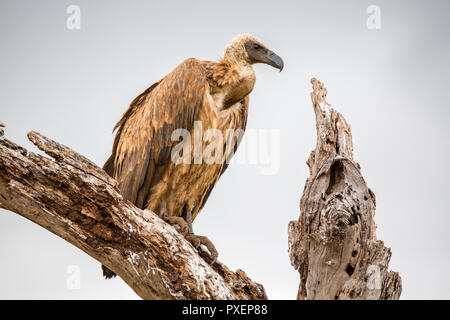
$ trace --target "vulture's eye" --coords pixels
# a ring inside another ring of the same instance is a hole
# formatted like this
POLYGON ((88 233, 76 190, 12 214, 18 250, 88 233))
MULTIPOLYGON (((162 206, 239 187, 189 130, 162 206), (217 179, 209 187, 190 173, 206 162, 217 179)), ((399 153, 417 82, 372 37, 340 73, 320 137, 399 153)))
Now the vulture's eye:
POLYGON ((261 46, 258 44, 254 44, 253 47, 256 51, 257 50, 261 49, 261 46))

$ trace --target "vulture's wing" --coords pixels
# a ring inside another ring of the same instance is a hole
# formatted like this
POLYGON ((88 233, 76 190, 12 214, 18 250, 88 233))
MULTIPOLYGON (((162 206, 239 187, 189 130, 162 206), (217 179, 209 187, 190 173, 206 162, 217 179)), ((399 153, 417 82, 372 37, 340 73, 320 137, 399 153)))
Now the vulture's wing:
POLYGON ((200 61, 192 58, 186 60, 164 78, 150 87, 135 99, 114 128, 118 130, 114 141, 112 154, 104 166, 105 171, 117 180, 123 197, 142 209, 145 204, 151 185, 156 184, 153 180, 158 179, 158 168, 170 162, 172 147, 178 143, 171 141, 171 135, 174 130, 181 128, 189 130, 192 128, 196 115, 197 110, 202 103, 207 85, 205 71, 200 61))

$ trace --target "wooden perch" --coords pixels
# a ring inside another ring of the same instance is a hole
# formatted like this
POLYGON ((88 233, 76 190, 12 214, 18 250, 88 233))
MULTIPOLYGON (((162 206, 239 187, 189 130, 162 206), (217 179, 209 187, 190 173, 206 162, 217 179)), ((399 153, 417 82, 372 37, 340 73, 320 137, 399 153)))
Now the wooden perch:
MULTIPOLYGON (((252 282, 242 270, 231 272, 221 262, 210 266, 199 256, 197 251, 171 226, 164 222, 152 212, 140 210, 130 203, 123 200, 116 186, 116 182, 92 162, 68 148, 35 132, 30 132, 27 137, 40 149, 52 157, 52 159, 30 152, 3 137, 3 124, 0 123, 0 207, 18 213, 76 246, 116 273, 143 299, 267 299, 263 286, 252 282)), ((99 277, 101 270, 99 263, 99 277)))
POLYGON ((401 278, 397 272, 388 271, 388 265, 391 255, 390 249, 385 247, 382 241, 377 240, 374 218, 376 204, 375 195, 367 186, 361 174, 359 165, 354 161, 351 130, 343 116, 330 107, 326 100, 327 91, 318 80, 312 79, 313 90, 311 96, 316 118, 317 143, 307 162, 310 170, 310 176, 306 183, 300 205, 300 218, 289 223, 289 252, 292 265, 300 272, 300 284, 297 299, 399 299, 401 292, 401 278))

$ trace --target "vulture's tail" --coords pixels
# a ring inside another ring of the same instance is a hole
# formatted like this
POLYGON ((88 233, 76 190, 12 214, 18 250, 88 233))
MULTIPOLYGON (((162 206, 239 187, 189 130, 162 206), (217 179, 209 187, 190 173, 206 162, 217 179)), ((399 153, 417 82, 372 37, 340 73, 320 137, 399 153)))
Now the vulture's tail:
POLYGON ((102 265, 102 267, 103 275, 105 279, 109 279, 113 278, 117 276, 114 272, 107 268, 106 266, 102 265))

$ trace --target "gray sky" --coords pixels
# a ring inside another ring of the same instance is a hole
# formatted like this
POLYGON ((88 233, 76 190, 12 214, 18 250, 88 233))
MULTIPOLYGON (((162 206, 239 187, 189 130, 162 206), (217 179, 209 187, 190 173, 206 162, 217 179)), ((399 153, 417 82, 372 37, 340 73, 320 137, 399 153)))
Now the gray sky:
MULTIPOLYGON (((33 129, 67 145, 101 165, 109 156, 113 139, 112 128, 133 98, 188 57, 212 60, 220 56, 228 42, 239 33, 253 33, 284 59, 285 67, 282 73, 263 65, 256 65, 257 82, 251 98, 248 126, 249 130, 276 130, 279 134, 278 171, 271 175, 261 174, 262 164, 238 164, 231 166, 223 176, 194 224, 195 233, 207 235, 218 249, 220 260, 233 269, 243 268, 253 280, 263 283, 270 299, 294 299, 298 288, 298 274, 290 265, 287 250, 287 223, 299 217, 299 202, 308 172, 305 162, 315 145, 315 123, 309 95, 311 76, 320 79, 328 89, 328 101, 345 116, 352 127, 356 159, 369 186, 377 196, 377 236, 394 252, 389 266, 403 277, 403 299, 450 299, 450 234, 447 229, 450 221, 447 203, 449 174, 449 57, 450 1, 276 1, 216 1, 10 1, 0 0, 0 120, 6 124, 6 134, 9 139, 37 151, 26 139, 26 133, 33 129), (67 30, 67 6, 77 4, 81 10, 81 30, 67 30), (368 5, 379 5, 381 12, 381 30, 369 30, 366 25, 368 5)), ((100 298, 136 299, 137 295, 121 280, 103 280, 99 263, 68 243, 16 214, 0 210, 0 298, 100 298), (69 265, 80 269, 81 285, 79 289, 68 289, 69 265)))

